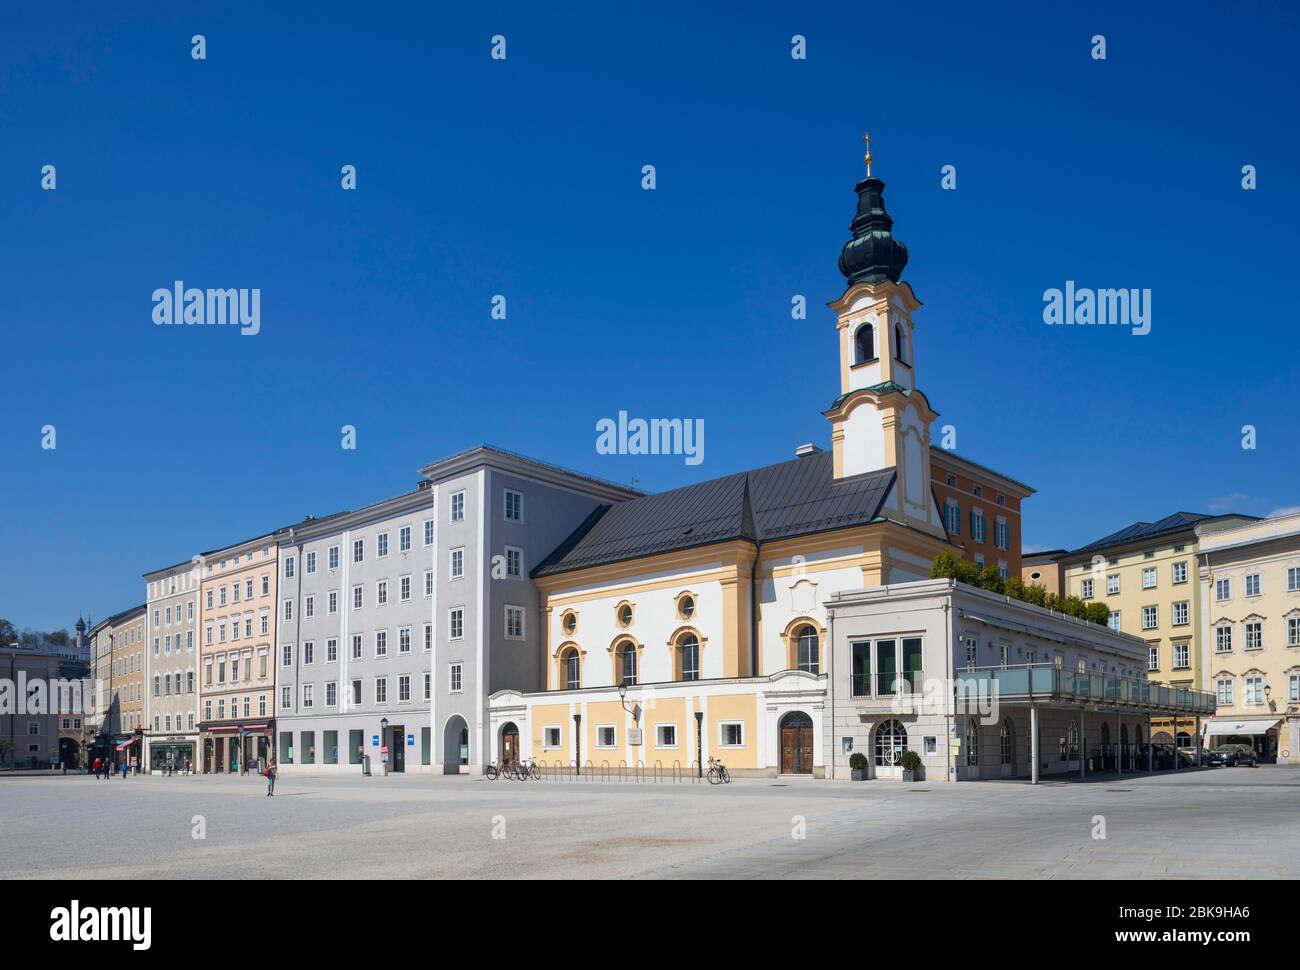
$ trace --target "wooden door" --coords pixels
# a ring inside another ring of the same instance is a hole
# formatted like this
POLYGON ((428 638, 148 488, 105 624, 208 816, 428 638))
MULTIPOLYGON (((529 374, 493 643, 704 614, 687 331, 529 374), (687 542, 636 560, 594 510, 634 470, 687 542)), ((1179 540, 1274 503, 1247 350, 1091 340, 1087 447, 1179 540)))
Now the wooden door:
POLYGON ((503 763, 515 763, 519 761, 520 750, 519 747, 519 735, 517 731, 506 730, 503 734, 502 741, 502 751, 501 756, 503 763))

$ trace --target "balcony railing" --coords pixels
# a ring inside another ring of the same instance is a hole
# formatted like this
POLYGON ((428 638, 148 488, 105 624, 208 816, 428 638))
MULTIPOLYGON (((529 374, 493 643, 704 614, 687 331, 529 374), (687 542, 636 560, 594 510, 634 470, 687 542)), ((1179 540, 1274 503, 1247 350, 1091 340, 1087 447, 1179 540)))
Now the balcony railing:
POLYGON ((1117 675, 1084 673, 1058 668, 1053 665, 1027 665, 1007 668, 977 668, 959 672, 956 677, 958 695, 988 696, 996 686, 998 697, 1109 703, 1200 715, 1214 714, 1216 699, 1214 694, 1183 687, 1174 687, 1117 675))
POLYGON ((925 673, 918 669, 900 672, 889 672, 864 675, 860 674, 851 678, 852 697, 867 698, 875 697, 887 699, 895 697, 923 693, 926 677, 925 673))

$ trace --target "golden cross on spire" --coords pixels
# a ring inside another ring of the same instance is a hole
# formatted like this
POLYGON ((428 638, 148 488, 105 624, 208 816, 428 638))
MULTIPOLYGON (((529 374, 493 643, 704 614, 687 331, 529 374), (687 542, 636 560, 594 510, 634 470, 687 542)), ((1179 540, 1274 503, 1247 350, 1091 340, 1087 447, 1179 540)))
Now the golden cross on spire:
POLYGON ((872 157, 870 144, 871 140, 869 133, 865 133, 863 137, 866 147, 866 151, 864 156, 864 160, 866 167, 866 173, 869 178, 871 174, 871 169, 872 157))

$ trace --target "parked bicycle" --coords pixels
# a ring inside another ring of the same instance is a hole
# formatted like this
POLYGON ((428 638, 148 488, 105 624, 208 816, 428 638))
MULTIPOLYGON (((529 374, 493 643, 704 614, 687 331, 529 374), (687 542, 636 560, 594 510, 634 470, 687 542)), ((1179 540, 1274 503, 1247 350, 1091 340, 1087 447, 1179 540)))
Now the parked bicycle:
POLYGON ((708 765, 707 778, 710 784, 715 785, 729 783, 731 779, 729 773, 724 764, 711 756, 708 760, 708 765))
MULTIPOLYGON (((503 767, 496 762, 491 762, 486 765, 484 772, 487 778, 494 781, 503 773, 503 767)), ((508 765, 504 767, 508 768, 508 765)))

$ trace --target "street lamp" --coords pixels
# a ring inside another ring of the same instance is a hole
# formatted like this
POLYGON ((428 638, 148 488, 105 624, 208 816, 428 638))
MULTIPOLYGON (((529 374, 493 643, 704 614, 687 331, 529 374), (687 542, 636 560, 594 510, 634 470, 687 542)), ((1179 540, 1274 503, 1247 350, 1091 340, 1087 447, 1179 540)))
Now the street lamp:
POLYGON ((620 684, 618 688, 618 693, 621 704, 626 712, 632 715, 635 724, 639 724, 640 706, 635 704, 630 709, 625 700, 627 692, 627 682, 625 678, 620 684))

